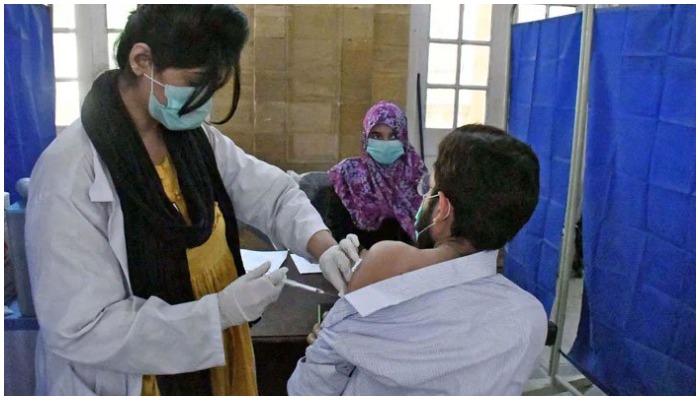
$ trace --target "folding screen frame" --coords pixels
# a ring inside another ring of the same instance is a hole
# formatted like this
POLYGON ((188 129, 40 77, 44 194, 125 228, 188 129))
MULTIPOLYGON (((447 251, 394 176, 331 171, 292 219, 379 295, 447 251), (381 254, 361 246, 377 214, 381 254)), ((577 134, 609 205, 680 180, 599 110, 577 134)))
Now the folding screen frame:
MULTIPOLYGON (((561 354, 562 339, 566 317, 565 312, 568 299, 569 281, 574 252, 576 223, 581 214, 582 192, 582 182, 584 166, 585 144, 588 98, 588 84, 590 65, 594 11, 595 5, 584 5, 582 9, 583 13, 579 64, 575 110, 573 140, 571 152, 571 165, 569 173, 569 183, 565 218, 559 262, 555 301, 552 309, 553 321, 558 327, 556 339, 551 351, 548 371, 550 382, 546 387, 528 391, 527 394, 535 394, 552 387, 557 387, 577 395, 583 395, 577 387, 590 385, 589 379, 576 377, 575 381, 570 381, 565 377, 559 375, 558 370, 561 354)), ((511 13, 511 25, 517 20, 517 5, 513 5, 511 13)), ((506 101, 505 121, 508 122, 509 106, 509 101, 506 101)), ((510 69, 508 69, 507 94, 510 95, 510 69)), ((508 52, 510 58, 511 43, 509 37, 508 52)))

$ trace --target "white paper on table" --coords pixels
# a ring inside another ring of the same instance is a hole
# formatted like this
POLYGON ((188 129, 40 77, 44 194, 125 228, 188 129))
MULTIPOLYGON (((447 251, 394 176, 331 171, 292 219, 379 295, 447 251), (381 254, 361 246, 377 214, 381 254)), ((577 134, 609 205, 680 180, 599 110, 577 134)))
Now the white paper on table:
POLYGON ((304 258, 295 254, 291 254, 292 259, 294 262, 300 274, 320 273, 322 272, 320 268, 319 264, 311 263, 304 258))
POLYGON ((279 251, 257 251, 241 249, 241 255, 246 272, 253 270, 265 262, 270 260, 271 264, 269 271, 268 269, 268 274, 280 268, 286 259, 288 251, 287 250, 279 251))

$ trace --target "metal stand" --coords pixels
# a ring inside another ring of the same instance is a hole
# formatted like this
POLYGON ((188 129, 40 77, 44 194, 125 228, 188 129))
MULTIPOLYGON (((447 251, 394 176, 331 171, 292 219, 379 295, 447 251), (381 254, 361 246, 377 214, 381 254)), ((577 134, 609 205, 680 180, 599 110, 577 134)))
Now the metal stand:
POLYGON ((565 322, 565 315, 568 298, 569 280, 574 254, 576 223, 581 213, 582 185, 588 99, 588 86, 594 13, 594 5, 585 5, 583 10, 581 44, 577 88, 576 105, 573 142, 571 152, 571 162, 565 221, 560 256, 559 269, 556 293, 556 301, 553 308, 554 322, 558 328, 557 335, 550 358, 549 373, 554 383, 558 381, 557 375, 560 358, 561 345, 565 322))
MULTIPOLYGON (((582 375, 564 377, 558 374, 566 315, 565 315, 568 297, 570 272, 574 257, 575 235, 576 223, 581 214, 582 192, 582 183, 584 164, 588 95, 588 86, 594 12, 594 5, 584 5, 582 9, 582 30, 581 37, 573 138, 571 153, 571 162, 565 221, 562 237, 555 302, 552 312, 553 321, 558 327, 556 339, 551 351, 548 370, 549 378, 530 381, 524 392, 527 395, 539 395, 554 394, 564 390, 576 395, 582 395, 584 391, 593 385, 582 375)), ((511 24, 517 19, 517 6, 513 6, 511 24)))

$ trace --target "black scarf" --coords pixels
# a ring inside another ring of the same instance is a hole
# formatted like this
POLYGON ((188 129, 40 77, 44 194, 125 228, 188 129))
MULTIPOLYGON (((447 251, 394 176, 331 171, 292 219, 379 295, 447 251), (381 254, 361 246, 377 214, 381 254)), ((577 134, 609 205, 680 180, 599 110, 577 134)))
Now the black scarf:
MULTIPOLYGON (((186 202, 191 224, 188 224, 166 195, 159 177, 119 93, 117 69, 104 73, 96 79, 82 106, 81 115, 82 123, 92 143, 109 171, 119 197, 124 216, 125 234, 128 262, 129 278, 134 295, 144 298, 156 296, 171 304, 179 304, 195 300, 190 278, 186 249, 202 245, 211 235, 214 219, 214 201, 218 203, 225 220, 227 242, 233 256, 239 277, 245 274, 239 248, 238 229, 232 202, 226 191, 217 167, 214 152, 202 127, 185 131, 165 131, 163 137, 178 178, 180 188, 186 202)), ((163 395, 212 395, 209 370, 187 373, 157 376, 158 388, 163 395)))

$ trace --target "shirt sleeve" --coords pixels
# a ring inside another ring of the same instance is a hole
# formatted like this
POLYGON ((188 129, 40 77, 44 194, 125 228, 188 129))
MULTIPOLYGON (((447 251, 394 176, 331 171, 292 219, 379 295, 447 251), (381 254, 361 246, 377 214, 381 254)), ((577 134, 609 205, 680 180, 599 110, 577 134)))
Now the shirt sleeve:
POLYGON ((287 384, 288 394, 291 396, 342 395, 355 369, 353 365, 339 355, 329 343, 327 336, 321 332, 316 341, 307 348, 305 356, 298 361, 297 366, 287 384))
POLYGON ((262 231, 274 242, 282 244, 296 254, 311 259, 307 251, 308 241, 316 232, 327 229, 321 217, 294 179, 280 169, 251 156, 235 145, 233 141, 209 125, 206 129, 213 147, 217 163, 223 182, 234 205, 237 219, 262 231))

